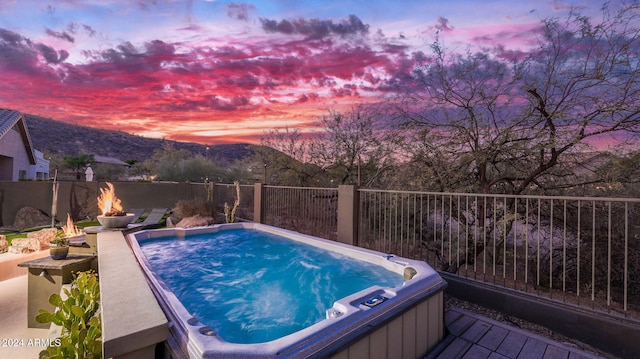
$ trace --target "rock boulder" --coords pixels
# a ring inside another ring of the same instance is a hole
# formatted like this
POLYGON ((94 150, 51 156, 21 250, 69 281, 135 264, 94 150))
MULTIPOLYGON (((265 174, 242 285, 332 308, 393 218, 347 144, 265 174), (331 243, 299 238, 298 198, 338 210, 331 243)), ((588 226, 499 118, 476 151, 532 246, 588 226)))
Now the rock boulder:
POLYGON ((8 250, 13 253, 26 253, 40 250, 41 244, 37 239, 31 238, 16 238, 12 240, 11 248, 8 250))
POLYGON ((175 227, 182 228, 188 228, 206 226, 214 224, 214 219, 209 216, 205 217, 205 216, 196 215, 194 216, 184 218, 175 225, 175 227))
POLYGON ((32 207, 23 207, 17 212, 13 227, 18 230, 24 230, 30 228, 45 226, 51 224, 51 218, 47 214, 42 211, 32 207))
POLYGON ((0 235, 0 253, 4 253, 8 251, 8 242, 5 235, 0 235))
POLYGON ((40 250, 44 249, 48 249, 50 247, 50 243, 55 237, 57 232, 57 228, 46 228, 39 231, 34 232, 30 232, 27 234, 27 238, 36 239, 40 244, 40 250))
POLYGON ((56 228, 46 228, 39 231, 33 232, 28 233, 26 238, 16 238, 12 240, 12 244, 9 248, 9 252, 14 253, 27 253, 41 250, 50 248, 50 241, 54 239, 56 234, 57 230, 56 228))
POLYGON ((24 254, 32 252, 27 248, 27 247, 19 245, 14 245, 12 241, 12 245, 8 248, 8 252, 10 253, 19 254, 24 254))

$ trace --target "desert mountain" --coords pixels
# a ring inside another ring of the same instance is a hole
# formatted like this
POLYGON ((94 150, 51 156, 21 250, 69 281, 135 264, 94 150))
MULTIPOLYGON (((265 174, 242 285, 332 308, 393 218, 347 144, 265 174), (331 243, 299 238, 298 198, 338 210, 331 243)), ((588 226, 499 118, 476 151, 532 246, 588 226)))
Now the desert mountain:
POLYGON ((160 149, 166 144, 171 144, 174 148, 187 150, 195 154, 205 155, 221 163, 231 163, 252 153, 249 144, 229 144, 209 145, 209 151, 205 150, 207 146, 201 144, 143 137, 120 131, 104 130, 85 126, 70 124, 64 122, 32 115, 25 115, 28 128, 34 149, 60 155, 75 155, 83 153, 116 158, 124 161, 129 160, 143 161, 151 157, 155 151, 160 149))

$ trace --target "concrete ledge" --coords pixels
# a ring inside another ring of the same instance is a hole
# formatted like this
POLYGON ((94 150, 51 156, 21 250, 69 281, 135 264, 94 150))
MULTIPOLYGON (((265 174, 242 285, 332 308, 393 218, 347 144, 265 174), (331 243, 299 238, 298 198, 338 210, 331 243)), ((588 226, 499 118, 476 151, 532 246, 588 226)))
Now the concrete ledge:
POLYGON ((168 322, 148 285, 145 277, 141 270, 122 233, 118 232, 98 232, 97 244, 99 256, 98 260, 101 296, 103 351, 103 358, 152 358, 156 344, 166 341, 168 334, 168 322))

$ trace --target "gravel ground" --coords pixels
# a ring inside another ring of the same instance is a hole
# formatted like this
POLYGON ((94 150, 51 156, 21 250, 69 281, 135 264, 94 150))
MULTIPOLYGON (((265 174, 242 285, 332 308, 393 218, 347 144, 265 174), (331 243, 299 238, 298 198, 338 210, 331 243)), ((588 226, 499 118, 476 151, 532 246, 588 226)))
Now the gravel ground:
POLYGON ((507 315, 495 310, 489 309, 485 307, 445 295, 445 305, 446 309, 456 307, 509 325, 517 327, 522 329, 556 341, 567 345, 576 347, 584 351, 589 352, 604 358, 615 359, 619 358, 592 347, 587 344, 554 332, 544 326, 526 321, 519 318, 507 315))

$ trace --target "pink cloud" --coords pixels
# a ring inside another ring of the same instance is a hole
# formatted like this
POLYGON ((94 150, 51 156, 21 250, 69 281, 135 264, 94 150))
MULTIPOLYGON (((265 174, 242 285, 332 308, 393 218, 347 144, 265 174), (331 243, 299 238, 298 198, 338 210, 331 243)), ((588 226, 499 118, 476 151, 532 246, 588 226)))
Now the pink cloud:
POLYGON ((499 46, 515 49, 527 49, 538 44, 538 37, 542 31, 542 25, 538 22, 533 23, 511 24, 502 25, 484 26, 480 28, 458 28, 454 34, 458 37, 470 39, 469 42, 480 46, 494 47, 499 46))
MULTIPOLYGON (((50 43, 37 42, 10 30, 0 29, 0 71, 4 80, 0 83, 0 106, 70 122, 111 129, 122 129, 125 122, 127 130, 136 133, 164 133, 166 138, 213 143, 217 141, 234 142, 228 137, 191 135, 180 128, 185 122, 198 129, 228 127, 230 122, 239 129, 263 123, 266 119, 310 124, 332 106, 351 106, 356 102, 369 100, 376 101, 408 81, 415 64, 426 59, 424 53, 403 42, 394 42, 379 35, 373 40, 369 38, 369 25, 353 15, 341 20, 298 19, 292 20, 259 20, 268 34, 244 38, 210 39, 189 42, 152 40, 139 44, 125 41, 109 47, 84 50, 84 62, 68 63, 69 51, 64 46, 71 46, 75 35, 82 32, 85 36, 95 34, 93 28, 86 25, 75 25, 64 31, 48 30, 50 43)), ((529 41, 536 28, 532 25, 475 29, 452 27, 447 19, 440 17, 437 26, 449 36, 475 36, 475 40, 484 45, 529 41)), ((244 21, 254 9, 244 5, 228 5, 229 16, 244 21)), ((505 58, 522 57, 522 50, 505 50, 499 55, 505 58)), ((190 23, 183 30, 198 31, 197 25, 190 23)), ((255 128, 254 143, 262 132, 255 128)), ((243 132, 242 139, 246 140, 252 136, 243 132)))

